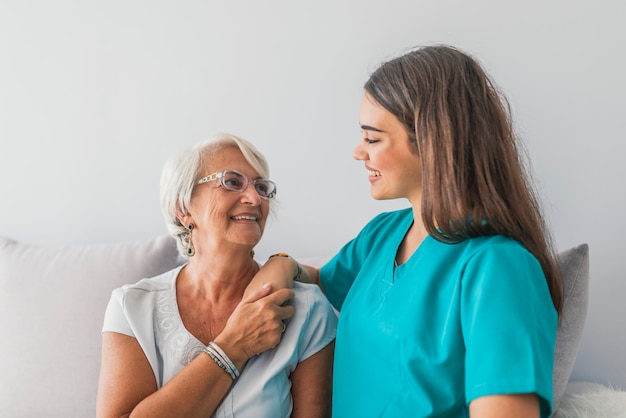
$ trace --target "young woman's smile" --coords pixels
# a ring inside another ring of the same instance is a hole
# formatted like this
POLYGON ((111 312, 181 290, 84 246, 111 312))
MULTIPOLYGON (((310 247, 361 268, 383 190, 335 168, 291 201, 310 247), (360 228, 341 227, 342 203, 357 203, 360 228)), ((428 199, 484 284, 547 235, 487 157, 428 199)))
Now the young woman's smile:
POLYGON ((420 159, 405 127, 394 115, 385 109, 366 92, 362 101, 360 116, 360 123, 362 131, 362 138, 353 153, 354 158, 365 162, 365 166, 371 186, 371 194, 377 200, 402 198, 419 201, 421 193, 421 180, 420 159))

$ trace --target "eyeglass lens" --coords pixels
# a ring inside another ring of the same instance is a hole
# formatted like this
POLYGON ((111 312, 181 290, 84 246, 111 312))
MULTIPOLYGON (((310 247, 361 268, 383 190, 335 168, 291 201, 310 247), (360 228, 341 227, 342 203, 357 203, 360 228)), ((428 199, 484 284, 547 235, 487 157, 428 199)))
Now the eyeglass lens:
POLYGON ((257 179, 249 182, 246 176, 234 170, 225 170, 220 179, 222 185, 227 189, 239 192, 243 191, 249 183, 253 184, 256 191, 261 197, 272 198, 275 191, 275 187, 274 184, 267 180, 263 179, 257 179))

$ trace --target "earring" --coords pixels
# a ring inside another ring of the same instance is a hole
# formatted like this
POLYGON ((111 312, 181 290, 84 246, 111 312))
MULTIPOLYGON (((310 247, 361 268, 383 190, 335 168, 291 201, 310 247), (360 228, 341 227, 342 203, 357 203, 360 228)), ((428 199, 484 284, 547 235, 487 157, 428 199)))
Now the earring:
POLYGON ((189 231, 189 236, 188 245, 186 251, 188 257, 191 257, 195 255, 195 249, 193 245, 192 238, 192 234, 193 224, 191 223, 186 227, 189 231))

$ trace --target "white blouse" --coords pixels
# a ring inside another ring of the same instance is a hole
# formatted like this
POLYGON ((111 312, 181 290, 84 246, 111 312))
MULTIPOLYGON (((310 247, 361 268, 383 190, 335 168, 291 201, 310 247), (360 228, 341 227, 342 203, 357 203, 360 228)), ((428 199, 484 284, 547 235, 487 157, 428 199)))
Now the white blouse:
MULTIPOLYGON (((291 394, 291 383, 289 376, 299 363, 324 348, 336 337, 337 316, 318 286, 294 282, 295 297, 292 302, 296 314, 288 322, 280 344, 275 348, 252 358, 248 361, 237 380, 212 416, 217 417, 257 418, 264 417, 273 418, 290 416, 293 406, 291 394)), ((203 351, 204 345, 185 328, 179 313, 176 295, 176 280, 183 265, 158 276, 115 289, 107 306, 102 332, 110 331, 128 335, 137 339, 151 365, 159 389, 203 351)))

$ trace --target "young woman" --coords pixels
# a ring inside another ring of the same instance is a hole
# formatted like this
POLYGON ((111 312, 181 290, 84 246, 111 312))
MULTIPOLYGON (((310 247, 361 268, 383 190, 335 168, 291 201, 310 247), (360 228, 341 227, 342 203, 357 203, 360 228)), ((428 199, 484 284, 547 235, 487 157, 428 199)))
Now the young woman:
POLYGON ((375 200, 406 198, 412 207, 376 216, 319 271, 306 266, 302 279, 318 283, 340 314, 335 351, 333 394, 333 417, 505 417, 510 418, 549 417, 551 413, 553 357, 558 317, 563 302, 561 280, 538 203, 526 175, 505 100, 476 60, 456 48, 440 45, 416 49, 381 65, 366 82, 360 115, 362 137, 354 152, 354 158, 364 163, 375 200))

